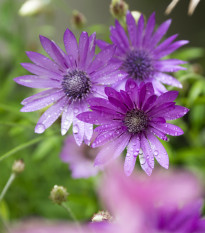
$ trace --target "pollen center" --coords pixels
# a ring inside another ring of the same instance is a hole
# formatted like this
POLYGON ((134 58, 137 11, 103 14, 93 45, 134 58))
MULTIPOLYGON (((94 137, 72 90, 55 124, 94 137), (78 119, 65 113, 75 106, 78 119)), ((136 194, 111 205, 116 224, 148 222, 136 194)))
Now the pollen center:
POLYGON ((62 87, 65 93, 72 101, 79 100, 83 99, 84 98, 90 93, 91 89, 91 84, 89 76, 84 72, 83 71, 73 70, 75 71, 68 72, 64 77, 62 83, 62 87))
POLYGON ((148 78, 149 78, 153 71, 152 61, 146 51, 135 51, 135 50, 128 53, 122 65, 122 69, 131 77, 134 79, 137 79, 144 80, 148 78))
POLYGON ((127 125, 127 129, 129 133, 135 134, 145 130, 147 128, 148 124, 148 120, 146 115, 143 111, 135 109, 132 110, 127 112, 125 117, 124 119, 124 123, 126 127, 127 125))

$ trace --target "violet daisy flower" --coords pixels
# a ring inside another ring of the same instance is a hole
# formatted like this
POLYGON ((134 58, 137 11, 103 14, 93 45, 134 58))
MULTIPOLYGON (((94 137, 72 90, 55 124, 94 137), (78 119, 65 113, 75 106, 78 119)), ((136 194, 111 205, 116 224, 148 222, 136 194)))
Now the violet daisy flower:
POLYGON ((76 145, 74 137, 70 134, 66 139, 64 145, 64 146, 60 155, 61 160, 64 162, 68 163, 70 168, 72 172, 72 177, 75 178, 86 178, 97 175, 98 171, 99 173, 99 168, 94 166, 93 161, 99 151, 99 148, 92 148, 86 145, 87 144, 83 144, 80 146, 76 145))
POLYGON ((76 117, 81 120, 88 123, 101 125, 94 130, 99 133, 92 145, 92 147, 97 147, 102 145, 108 143, 98 154, 95 161, 95 165, 101 165, 105 164, 110 160, 116 158, 128 145, 124 168, 125 174, 129 176, 134 169, 136 158, 139 154, 140 163, 143 170, 150 176, 154 165, 154 156, 160 165, 167 169, 169 162, 168 156, 166 150, 160 142, 155 136, 159 137, 163 140, 168 140, 166 134, 174 136, 178 136, 183 134, 182 128, 166 122, 168 120, 173 120, 181 117, 187 113, 188 109, 184 107, 176 105, 174 101, 178 95, 178 91, 169 91, 157 97, 154 93, 153 85, 150 83, 142 83, 138 86, 131 78, 126 82, 125 91, 121 90, 119 93, 114 89, 110 87, 105 87, 105 93, 109 99, 95 98, 91 98, 89 101, 91 111, 82 113, 76 117))
MULTIPOLYGON (((124 88, 125 83, 128 78, 133 78, 138 84, 143 81, 146 82, 152 82, 157 95, 167 91, 163 84, 165 84, 181 88, 182 87, 181 83, 169 74, 165 72, 174 72, 186 68, 179 66, 186 62, 176 59, 162 59, 163 57, 168 55, 182 46, 188 43, 187 39, 174 42, 178 34, 171 36, 162 42, 160 43, 161 39, 166 33, 171 23, 170 19, 161 24, 158 29, 154 32, 155 22, 155 13, 152 14, 148 20, 146 27, 145 25, 144 18, 142 14, 137 25, 135 20, 131 13, 128 11, 126 17, 128 36, 118 20, 115 21, 115 27, 111 25, 110 32, 111 33, 110 40, 117 46, 115 57, 111 60, 115 64, 119 64, 123 75, 121 80, 115 85, 119 90, 124 88)), ((106 42, 98 40, 98 46, 102 49, 108 45, 106 42)))
POLYGON ((28 63, 23 63, 22 66, 35 75, 27 75, 15 78, 14 80, 19 84, 32 88, 46 88, 46 90, 25 99, 21 103, 25 106, 20 110, 23 112, 29 112, 38 110, 53 104, 40 118, 35 128, 35 133, 42 133, 56 121, 62 113, 61 124, 61 132, 63 136, 66 133, 73 122, 73 129, 74 137, 78 145, 82 144, 83 138, 86 143, 89 143, 93 132, 92 125, 79 121, 76 117, 76 115, 84 111, 88 110, 87 98, 95 96, 102 96, 104 92, 104 86, 100 84, 111 84, 117 80, 121 74, 116 65, 110 64, 110 60, 112 57, 115 50, 115 46, 110 46, 102 50, 99 54, 95 55, 96 38, 95 33, 90 36, 88 36, 87 32, 82 32, 78 44, 75 37, 71 31, 67 29, 64 34, 64 42, 66 53, 54 42, 45 37, 40 36, 40 40, 43 47, 51 59, 48 58, 36 52, 27 52, 27 55, 34 64, 28 63))

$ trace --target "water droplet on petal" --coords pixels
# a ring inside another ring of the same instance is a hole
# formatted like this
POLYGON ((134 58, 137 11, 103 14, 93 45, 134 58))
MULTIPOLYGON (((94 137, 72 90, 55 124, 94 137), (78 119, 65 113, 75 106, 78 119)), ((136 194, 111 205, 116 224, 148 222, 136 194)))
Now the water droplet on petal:
POLYGON ((44 132, 46 128, 45 127, 43 124, 40 123, 36 125, 35 129, 35 133, 39 133, 40 134, 44 132))
POLYGON ((160 153, 156 150, 154 152, 155 157, 156 156, 160 153))
POLYGON ((77 134, 79 132, 79 128, 78 125, 74 125, 73 128, 73 133, 77 134))

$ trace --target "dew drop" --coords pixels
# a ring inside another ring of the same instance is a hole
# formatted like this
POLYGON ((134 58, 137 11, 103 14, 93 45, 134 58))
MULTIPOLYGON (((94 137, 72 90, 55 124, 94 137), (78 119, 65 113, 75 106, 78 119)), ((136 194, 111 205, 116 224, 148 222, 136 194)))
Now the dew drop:
POLYGON ((45 125, 44 125, 40 123, 36 125, 35 129, 35 133, 39 133, 40 134, 44 132, 46 128, 45 125))
POLYGON ((73 133, 76 134, 79 132, 79 128, 78 125, 74 125, 73 128, 73 133))
POLYGON ((74 112, 76 115, 79 111, 79 109, 77 108, 76 109, 75 107, 74 112))
POLYGON ((155 157, 156 156, 160 153, 156 150, 154 152, 155 157))

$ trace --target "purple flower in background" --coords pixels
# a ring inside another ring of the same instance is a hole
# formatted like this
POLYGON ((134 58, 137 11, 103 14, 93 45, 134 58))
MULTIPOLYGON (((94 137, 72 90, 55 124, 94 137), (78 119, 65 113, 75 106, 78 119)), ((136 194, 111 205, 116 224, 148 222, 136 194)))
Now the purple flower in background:
POLYGON ((182 128, 166 122, 168 120, 173 120, 181 117, 187 113, 188 109, 184 107, 176 105, 174 101, 178 95, 178 91, 169 91, 157 97, 154 93, 153 85, 150 83, 142 83, 138 86, 131 78, 126 82, 125 91, 122 90, 119 92, 110 87, 105 87, 105 93, 109 99, 97 98, 92 98, 88 100, 92 111, 82 113, 77 116, 80 120, 93 124, 101 125, 94 130, 99 133, 92 145, 92 147, 97 147, 108 143, 98 154, 95 161, 95 165, 102 165, 119 156, 124 149, 128 146, 124 167, 125 174, 129 176, 132 172, 134 168, 137 156, 139 155, 140 163, 143 170, 149 175, 151 175, 154 164, 154 156, 159 164, 165 168, 168 168, 169 161, 167 153, 165 149, 158 139, 154 136, 157 136, 163 140, 168 140, 166 134, 174 136, 178 136, 183 134, 182 128))
POLYGON ((15 78, 15 81, 19 84, 33 88, 46 88, 46 90, 25 99, 21 103, 25 106, 20 110, 23 112, 28 112, 35 111, 53 104, 40 118, 35 128, 35 133, 42 133, 56 121, 62 113, 61 126, 61 132, 63 136, 66 133, 73 122, 73 133, 77 144, 80 145, 84 139, 86 143, 89 143, 93 133, 92 125, 79 121, 76 117, 76 115, 87 110, 88 110, 87 98, 95 96, 102 96, 104 92, 104 86, 100 84, 111 84, 117 80, 121 75, 117 65, 110 64, 110 60, 114 53, 115 47, 111 45, 102 50, 99 54, 95 56, 95 50, 96 42, 95 33, 90 36, 88 36, 87 32, 82 32, 78 44, 75 37, 71 31, 67 29, 64 34, 64 42, 66 53, 54 42, 45 37, 40 36, 40 40, 43 47, 51 59, 48 58, 36 52, 27 52, 27 55, 34 64, 28 63, 23 63, 22 66, 34 75, 27 75, 15 78))
POLYGON ((115 232, 122 233, 126 232, 129 233, 143 232, 141 233, 172 233, 205 233, 205 220, 201 216, 201 209, 203 205, 201 200, 202 194, 199 182, 196 179, 192 174, 185 172, 180 172, 176 170, 164 173, 163 171, 154 172, 152 176, 148 178, 139 173, 136 174, 130 177, 126 177, 121 173, 121 169, 112 165, 109 169, 107 176, 105 176, 103 184, 101 181, 101 189, 100 194, 105 204, 109 209, 116 220, 116 224, 119 229, 115 232))
MULTIPOLYGON (((184 63, 184 61, 173 59, 162 59, 163 57, 168 55, 182 46, 188 43, 188 41, 184 40, 173 42, 177 37, 177 34, 171 36, 162 42, 160 43, 161 40, 166 33, 171 23, 170 19, 161 24, 158 29, 154 32, 155 24, 155 13, 152 14, 148 20, 146 28, 143 15, 141 15, 137 25, 134 18, 129 11, 126 16, 128 35, 117 20, 115 22, 115 27, 111 26, 110 31, 111 35, 110 38, 113 43, 117 47, 115 56, 112 60, 113 64, 119 64, 122 72, 121 80, 115 85, 119 90, 124 88, 125 83, 128 78, 133 78, 138 84, 143 81, 146 82, 152 82, 157 95, 167 91, 163 84, 161 83, 181 88, 182 87, 181 83, 169 74, 165 72, 174 72, 186 68, 179 66, 184 63)), ((104 48, 109 44, 99 40, 97 45, 102 49, 104 48)))
POLYGON ((72 135, 69 135, 66 139, 60 157, 63 162, 69 163, 69 166, 72 172, 72 177, 75 178, 87 178, 91 176, 95 176, 98 172, 100 168, 95 167, 94 164, 94 159, 99 151, 99 149, 97 148, 92 148, 84 144, 83 144, 79 147, 80 146, 76 145, 75 141, 72 135))

